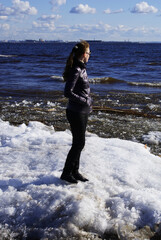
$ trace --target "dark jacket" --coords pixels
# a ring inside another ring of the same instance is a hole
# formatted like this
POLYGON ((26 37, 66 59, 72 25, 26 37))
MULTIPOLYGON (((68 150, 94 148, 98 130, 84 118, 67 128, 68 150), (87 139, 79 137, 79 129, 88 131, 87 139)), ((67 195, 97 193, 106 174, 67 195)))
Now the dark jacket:
POLYGON ((68 104, 67 108, 71 110, 76 112, 87 113, 87 114, 91 112, 92 110, 91 103, 90 90, 88 78, 86 70, 86 67, 84 63, 75 59, 74 59, 72 68, 70 70, 68 74, 67 79, 65 86, 64 93, 65 97, 69 98, 68 104))

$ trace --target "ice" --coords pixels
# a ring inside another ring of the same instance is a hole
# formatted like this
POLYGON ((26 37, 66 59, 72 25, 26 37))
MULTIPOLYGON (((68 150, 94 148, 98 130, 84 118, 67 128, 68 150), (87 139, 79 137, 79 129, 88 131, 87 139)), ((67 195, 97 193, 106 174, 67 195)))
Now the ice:
MULTIPOLYGON (((152 228, 161 221, 161 190, 160 186, 161 178, 161 158, 150 153, 149 149, 142 144, 126 140, 101 138, 96 135, 87 132, 86 139, 86 145, 82 153, 80 170, 85 176, 89 178, 89 182, 84 183, 80 182, 75 185, 69 184, 61 180, 60 177, 64 164, 65 159, 71 145, 72 136, 69 130, 63 131, 55 131, 54 127, 50 127, 38 122, 30 122, 28 126, 24 124, 17 127, 11 125, 7 122, 0 120, 0 190, 0 225, 1 235, 11 237, 21 235, 32 240, 32 234, 39 239, 48 239, 84 236, 84 238, 94 233, 102 236, 106 232, 111 231, 115 232, 124 239, 129 239, 131 228, 133 231, 134 240, 138 229, 148 226, 152 228)), ((140 237, 137 239, 146 239, 140 237)))
POLYGON ((148 143, 157 145, 161 144, 161 132, 159 131, 150 131, 147 135, 143 135, 143 139, 145 143, 148 143))

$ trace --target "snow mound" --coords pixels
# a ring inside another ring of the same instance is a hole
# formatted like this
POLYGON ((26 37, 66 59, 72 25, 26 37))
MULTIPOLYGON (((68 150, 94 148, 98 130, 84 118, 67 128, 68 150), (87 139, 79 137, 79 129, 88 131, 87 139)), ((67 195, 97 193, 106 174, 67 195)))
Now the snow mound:
MULTIPOLYGON (((67 154, 71 145, 71 134, 69 130, 62 132, 56 132, 53 127, 49 127, 39 122, 31 122, 27 127, 24 123, 18 127, 12 126, 7 122, 0 121, 0 191, 0 230, 3 237, 9 236, 9 239, 15 239, 21 236, 25 239, 34 239, 33 236, 39 239, 58 239, 62 238, 84 236, 84 239, 91 234, 96 234, 103 236, 105 232, 112 231, 124 239, 135 239, 135 230, 148 226, 152 228, 161 221, 161 190, 160 186, 161 178, 161 159, 151 154, 147 148, 142 144, 124 140, 116 139, 109 139, 101 138, 93 134, 87 133, 86 140, 86 145, 81 156, 81 165, 80 170, 85 176, 89 178, 89 182, 84 183, 80 182, 75 185, 69 184, 59 179, 62 171, 67 154), (129 238, 129 234, 133 234, 134 238, 129 238)), ((145 236, 142 237, 138 239, 145 239, 145 236)))

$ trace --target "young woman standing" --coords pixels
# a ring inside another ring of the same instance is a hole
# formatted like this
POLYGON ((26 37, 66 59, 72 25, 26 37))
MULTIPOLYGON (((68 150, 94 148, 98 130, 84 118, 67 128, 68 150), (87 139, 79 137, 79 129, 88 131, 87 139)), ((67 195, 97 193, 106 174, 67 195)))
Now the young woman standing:
POLYGON ((68 120, 70 124, 73 140, 72 141, 72 146, 67 156, 64 168, 61 177, 62 180, 65 180, 71 183, 77 183, 77 180, 85 182, 89 180, 82 176, 79 172, 79 168, 80 158, 81 152, 84 147, 85 143, 85 133, 89 114, 92 110, 91 103, 92 103, 90 95, 90 90, 88 78, 86 70, 86 63, 88 62, 90 55, 90 48, 89 44, 85 41, 80 41, 82 42, 76 44, 73 49, 67 60, 67 61, 63 77, 66 83, 65 85, 64 94, 68 99, 68 105, 66 111, 66 115, 68 120))

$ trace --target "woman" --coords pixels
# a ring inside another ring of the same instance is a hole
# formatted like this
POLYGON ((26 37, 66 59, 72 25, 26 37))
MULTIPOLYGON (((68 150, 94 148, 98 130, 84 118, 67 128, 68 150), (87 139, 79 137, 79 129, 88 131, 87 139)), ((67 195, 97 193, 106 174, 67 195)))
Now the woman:
POLYGON ((84 182, 89 180, 82 176, 79 172, 79 165, 81 152, 84 147, 85 143, 85 133, 87 124, 88 116, 92 109, 91 104, 90 90, 86 68, 86 63, 88 62, 90 55, 90 49, 89 44, 85 41, 81 41, 80 43, 76 44, 68 58, 63 76, 64 80, 66 81, 64 93, 65 97, 69 98, 66 112, 67 118, 70 124, 73 139, 72 142, 72 146, 67 156, 67 157, 61 178, 63 180, 65 180, 71 183, 77 183, 77 179, 84 182))

